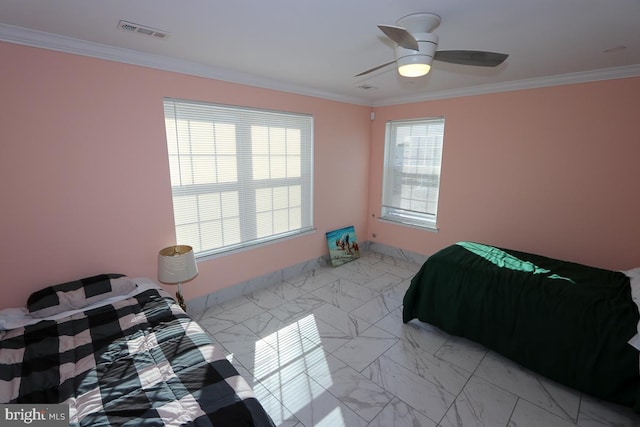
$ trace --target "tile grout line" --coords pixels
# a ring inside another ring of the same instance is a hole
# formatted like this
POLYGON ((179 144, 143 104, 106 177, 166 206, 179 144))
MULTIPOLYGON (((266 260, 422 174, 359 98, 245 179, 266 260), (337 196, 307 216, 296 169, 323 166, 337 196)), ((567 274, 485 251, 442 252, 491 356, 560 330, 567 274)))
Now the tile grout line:
MULTIPOLYGON (((458 399, 458 397, 462 394, 469 383, 482 362, 486 357, 489 351, 485 351, 485 353, 481 359, 477 364, 473 371, 467 379, 464 385, 460 390, 441 418, 436 425, 440 425, 445 418, 448 412, 455 404, 458 399)), ((433 354, 433 356, 441 360, 445 360, 435 355, 435 353, 439 350, 445 345, 447 341, 444 342, 433 354)), ((515 410, 515 405, 514 408, 515 410)))

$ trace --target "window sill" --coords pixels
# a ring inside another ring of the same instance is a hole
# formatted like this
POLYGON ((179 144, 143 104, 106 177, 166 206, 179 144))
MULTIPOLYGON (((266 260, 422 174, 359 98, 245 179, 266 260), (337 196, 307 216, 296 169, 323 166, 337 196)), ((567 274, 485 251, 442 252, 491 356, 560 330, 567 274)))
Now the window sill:
POLYGON ((434 232, 440 231, 436 224, 432 223, 426 223, 412 222, 402 221, 394 218, 384 217, 379 217, 378 220, 382 222, 421 230, 425 231, 434 232))
POLYGON ((237 247, 219 250, 209 251, 197 254, 195 256, 197 262, 202 262, 247 251, 261 247, 282 242, 286 240, 292 239, 312 234, 316 232, 317 228, 310 228, 299 232, 295 232, 281 237, 268 239, 258 242, 247 244, 237 247))

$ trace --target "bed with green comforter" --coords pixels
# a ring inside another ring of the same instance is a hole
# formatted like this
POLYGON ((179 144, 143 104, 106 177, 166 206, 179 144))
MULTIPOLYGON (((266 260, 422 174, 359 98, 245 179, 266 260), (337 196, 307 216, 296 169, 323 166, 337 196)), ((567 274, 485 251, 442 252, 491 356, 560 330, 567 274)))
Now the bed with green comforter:
POLYGON ((629 278, 622 272, 611 271, 526 253, 469 242, 460 242, 431 255, 414 278, 404 298, 403 319, 405 323, 415 319, 429 323, 451 334, 465 337, 481 344, 548 378, 602 399, 632 407, 640 413, 639 352, 627 342, 636 335, 640 314, 632 299, 629 278))

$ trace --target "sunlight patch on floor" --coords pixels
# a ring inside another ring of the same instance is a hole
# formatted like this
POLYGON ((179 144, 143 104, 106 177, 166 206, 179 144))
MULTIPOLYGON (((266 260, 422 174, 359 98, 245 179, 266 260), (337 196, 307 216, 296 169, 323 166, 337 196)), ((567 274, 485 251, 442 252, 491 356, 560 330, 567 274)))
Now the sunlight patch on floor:
POLYGON ((325 378, 331 378, 328 363, 321 342, 314 316, 312 314, 285 326, 256 343, 254 377, 297 418, 306 425, 323 426, 347 426, 342 411, 342 404, 324 389, 334 382, 330 380, 322 386, 307 375, 312 365, 315 372, 320 372, 325 378))

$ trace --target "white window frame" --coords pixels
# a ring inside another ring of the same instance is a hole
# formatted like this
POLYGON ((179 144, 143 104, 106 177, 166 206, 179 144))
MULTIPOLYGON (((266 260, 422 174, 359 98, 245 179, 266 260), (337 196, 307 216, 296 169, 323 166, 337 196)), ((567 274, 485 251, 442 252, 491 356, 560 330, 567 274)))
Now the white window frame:
POLYGON ((205 258, 313 231, 313 117, 309 115, 165 98, 164 107, 177 243, 193 246, 196 258, 205 258), (211 129, 211 133, 194 130, 201 127, 211 129))
POLYGON ((438 204, 445 122, 444 117, 435 117, 422 119, 391 121, 386 123, 382 197, 380 218, 387 221, 437 231, 437 208, 438 204))

